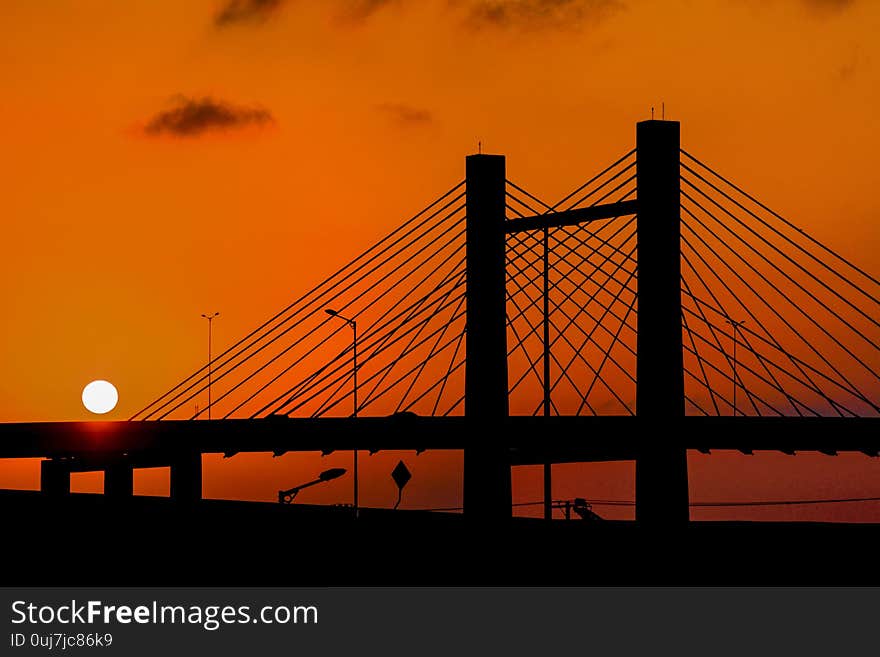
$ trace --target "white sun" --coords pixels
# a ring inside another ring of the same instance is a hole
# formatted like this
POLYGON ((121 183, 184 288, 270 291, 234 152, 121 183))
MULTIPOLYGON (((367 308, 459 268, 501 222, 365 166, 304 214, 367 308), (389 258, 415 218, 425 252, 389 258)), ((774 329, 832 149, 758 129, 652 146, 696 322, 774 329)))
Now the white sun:
POLYGON ((104 414, 114 409, 118 401, 118 393, 115 387, 110 382, 103 380, 95 380, 85 386, 82 393, 82 402, 86 409, 95 414, 104 414))

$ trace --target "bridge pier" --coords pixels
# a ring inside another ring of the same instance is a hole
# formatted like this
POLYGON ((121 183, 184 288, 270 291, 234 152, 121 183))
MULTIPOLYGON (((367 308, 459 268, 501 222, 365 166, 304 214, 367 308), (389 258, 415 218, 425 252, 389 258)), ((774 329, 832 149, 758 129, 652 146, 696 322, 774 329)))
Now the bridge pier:
POLYGON ((63 460, 57 459, 47 459, 40 462, 40 489, 42 493, 55 496, 60 495, 66 495, 70 493, 71 483, 71 471, 67 464, 63 460))
MULTIPOLYGON (((651 120, 637 123, 637 183, 638 205, 637 227, 638 297, 637 378, 636 415, 651 421, 640 423, 642 432, 655 425, 669 432, 676 444, 681 444, 681 420, 685 414, 681 309, 680 180, 680 123, 651 120)), ((685 524, 689 520, 687 458, 685 449, 662 444, 659 436, 642 435, 643 448, 636 461, 636 520, 645 526, 667 527, 685 524)))
POLYGON ((159 465, 170 465, 170 498, 179 502, 190 503, 202 499, 202 469, 200 452, 185 452, 170 455, 165 454, 132 460, 129 455, 105 456, 94 458, 50 459, 41 461, 40 489, 43 493, 51 495, 62 495, 69 494, 71 490, 71 472, 104 471, 104 495, 115 500, 123 500, 133 497, 133 475, 135 466, 152 467, 159 465))
POLYGON ((171 462, 170 471, 170 498, 175 501, 188 504, 202 499, 202 470, 201 453, 197 452, 176 454, 171 462))
POLYGON ((506 199, 505 195, 506 175, 504 156, 479 154, 466 157, 466 307, 467 325, 465 389, 465 414, 475 446, 464 451, 464 512, 467 517, 489 520, 501 519, 512 515, 510 458, 504 435, 500 435, 501 423, 509 415, 508 398, 506 285, 506 199))
POLYGON ((125 460, 110 464, 104 469, 104 495, 110 498, 117 499, 123 499, 130 498, 133 494, 133 467, 125 460))

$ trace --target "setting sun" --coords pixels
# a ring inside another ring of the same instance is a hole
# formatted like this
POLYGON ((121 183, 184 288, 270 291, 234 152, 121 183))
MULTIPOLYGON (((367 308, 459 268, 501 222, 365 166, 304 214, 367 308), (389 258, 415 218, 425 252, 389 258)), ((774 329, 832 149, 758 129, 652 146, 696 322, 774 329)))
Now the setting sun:
POLYGON ((104 414, 110 412, 115 408, 118 401, 118 392, 114 385, 107 381, 101 380, 95 380, 84 387, 82 394, 82 401, 86 409, 95 414, 104 414))

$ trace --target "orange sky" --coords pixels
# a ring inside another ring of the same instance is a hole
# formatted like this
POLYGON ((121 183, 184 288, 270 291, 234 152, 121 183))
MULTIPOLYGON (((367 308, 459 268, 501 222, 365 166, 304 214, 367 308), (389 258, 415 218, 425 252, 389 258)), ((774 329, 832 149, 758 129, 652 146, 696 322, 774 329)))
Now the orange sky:
MULTIPOLYGON (((634 123, 665 101, 668 118, 682 121, 683 145, 870 272, 880 271, 876 174, 880 5, 866 0, 599 0, 482 2, 477 0, 239 1, 232 9, 257 8, 254 15, 218 25, 219 0, 165 1, 58 0, 49 4, 7 0, 0 6, 0 119, 3 239, 0 416, 1 421, 86 419, 79 392, 93 378, 109 378, 120 390, 120 404, 108 419, 123 419, 204 362, 205 327, 199 313, 219 310, 214 347, 221 350, 463 177, 463 159, 481 140, 486 150, 508 154, 508 176, 549 200, 558 198, 634 145, 634 123), (188 99, 207 98, 272 120, 183 137, 144 130, 156 117, 188 99)), ((783 497, 807 492, 880 494, 880 465, 863 457, 822 459, 695 457, 696 498, 725 497, 739 467, 752 487, 733 497, 783 497), (754 462, 778 465, 775 489, 754 462)), ((323 465, 263 466, 257 456, 249 466, 225 465, 214 490, 267 498, 290 478, 323 465), (273 468, 278 480, 262 491, 258 474, 273 468)), ((423 503, 456 503, 457 484, 423 476, 423 503)), ((588 479, 572 477, 559 494, 591 493, 588 479)), ((592 495, 629 495, 610 482, 592 495)), ((30 477, 6 466, 3 475, 14 483, 30 477)), ((523 483, 521 498, 536 499, 536 489, 523 483)), ((619 466, 581 466, 594 474, 619 466)), ((378 483, 374 503, 389 497, 378 483)))

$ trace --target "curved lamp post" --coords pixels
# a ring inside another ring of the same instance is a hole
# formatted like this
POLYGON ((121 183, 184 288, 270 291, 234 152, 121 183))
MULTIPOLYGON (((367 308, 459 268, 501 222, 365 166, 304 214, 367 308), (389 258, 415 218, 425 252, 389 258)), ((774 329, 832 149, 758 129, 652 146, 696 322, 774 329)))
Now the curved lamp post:
POLYGON ((278 493, 278 500, 280 504, 292 504, 297 494, 303 489, 341 477, 347 472, 342 468, 333 468, 320 473, 317 479, 305 483, 286 490, 280 490, 278 493))

